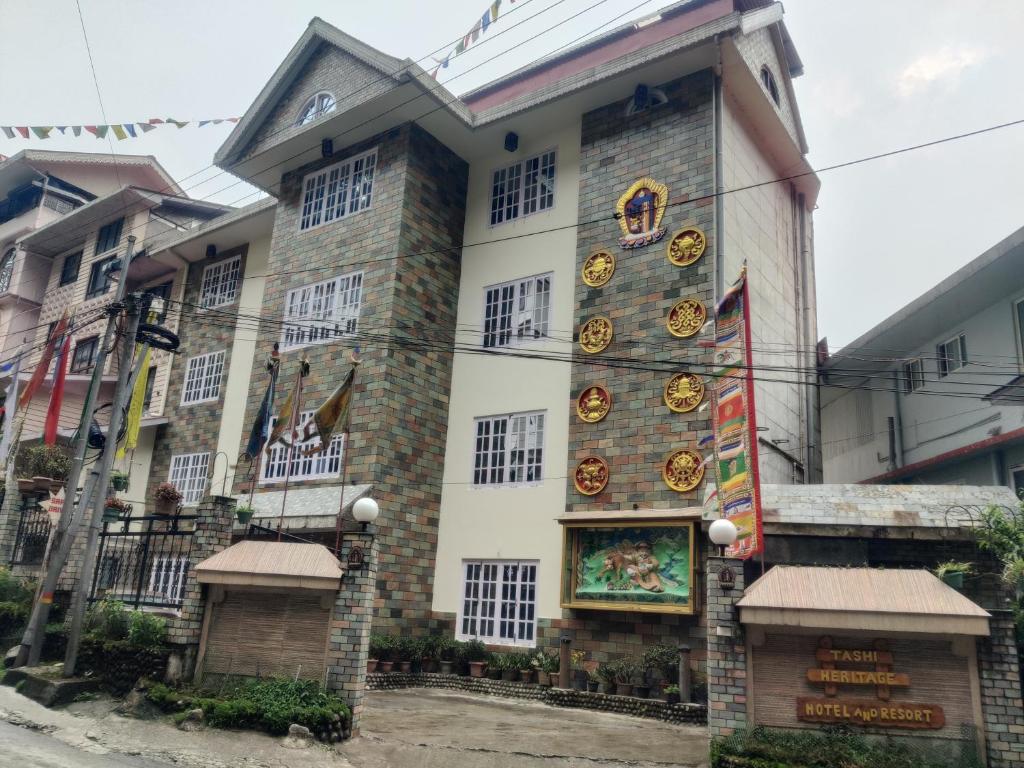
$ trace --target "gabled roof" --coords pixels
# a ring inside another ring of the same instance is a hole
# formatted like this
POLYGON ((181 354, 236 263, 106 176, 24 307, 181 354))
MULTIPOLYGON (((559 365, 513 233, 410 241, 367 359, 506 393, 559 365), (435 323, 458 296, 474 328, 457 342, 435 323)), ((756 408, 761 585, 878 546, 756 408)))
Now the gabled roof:
POLYGON ((311 543, 241 541, 200 562, 196 567, 198 582, 232 585, 337 590, 344 571, 340 563, 324 545, 311 543))
POLYGON ((22 162, 32 167, 35 164, 70 164, 114 167, 119 166, 144 167, 152 170, 154 174, 154 181, 160 181, 155 186, 161 191, 182 196, 183 191, 177 183, 153 156, 139 155, 99 153, 30 149, 26 149, 4 159, 0 159, 0 172, 22 162))

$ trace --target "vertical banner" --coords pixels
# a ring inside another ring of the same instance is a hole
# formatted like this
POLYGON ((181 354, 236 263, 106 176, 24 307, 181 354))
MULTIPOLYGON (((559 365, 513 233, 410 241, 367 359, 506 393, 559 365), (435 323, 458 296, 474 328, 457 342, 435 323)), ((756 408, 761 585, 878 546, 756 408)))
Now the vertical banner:
POLYGON ((714 495, 719 517, 730 519, 738 528, 739 538, 727 551, 728 556, 746 559, 758 553, 763 549, 761 505, 758 469, 757 432, 751 342, 748 287, 745 266, 738 280, 728 289, 716 308, 716 335, 713 362, 712 414, 715 440, 714 459, 717 488, 714 495))

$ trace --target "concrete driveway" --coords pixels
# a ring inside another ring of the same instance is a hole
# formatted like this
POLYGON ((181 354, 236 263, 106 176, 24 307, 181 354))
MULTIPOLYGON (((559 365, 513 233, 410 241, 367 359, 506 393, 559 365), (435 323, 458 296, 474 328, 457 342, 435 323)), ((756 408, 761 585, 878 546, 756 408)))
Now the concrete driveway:
POLYGON ((468 695, 433 689, 368 692, 361 738, 340 745, 339 750, 356 768, 488 768, 526 768, 534 766, 572 766, 576 768, 623 765, 644 768, 659 766, 708 766, 708 736, 704 727, 673 725, 651 720, 577 709, 557 708, 534 702, 468 695))

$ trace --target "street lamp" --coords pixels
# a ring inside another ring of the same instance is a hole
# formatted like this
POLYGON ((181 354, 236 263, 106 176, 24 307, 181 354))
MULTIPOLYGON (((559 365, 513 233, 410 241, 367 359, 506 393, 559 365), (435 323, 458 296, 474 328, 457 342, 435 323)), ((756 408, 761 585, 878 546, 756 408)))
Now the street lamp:
POLYGON ((363 532, 367 530, 367 526, 375 521, 379 515, 379 506, 377 502, 369 497, 362 497, 354 502, 352 509, 353 517, 357 522, 361 523, 363 532))
POLYGON ((724 557, 726 548, 734 544, 738 537, 738 531, 734 523, 727 519, 723 518, 712 522, 709 528, 709 537, 713 543, 719 547, 719 555, 724 557))

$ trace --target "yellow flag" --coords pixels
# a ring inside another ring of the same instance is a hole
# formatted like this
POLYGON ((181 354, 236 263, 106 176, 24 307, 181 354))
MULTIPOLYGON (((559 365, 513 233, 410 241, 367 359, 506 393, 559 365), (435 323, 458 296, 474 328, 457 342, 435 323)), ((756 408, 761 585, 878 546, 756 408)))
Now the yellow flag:
POLYGON ((151 352, 147 345, 142 363, 142 367, 134 387, 127 415, 127 429, 124 440, 118 449, 116 457, 120 459, 125 456, 126 451, 136 447, 139 433, 149 374, 149 364, 151 352))

